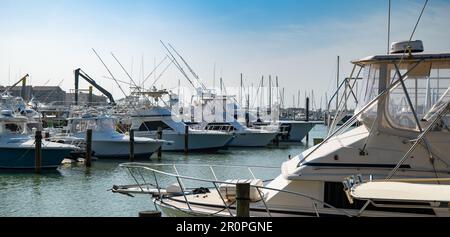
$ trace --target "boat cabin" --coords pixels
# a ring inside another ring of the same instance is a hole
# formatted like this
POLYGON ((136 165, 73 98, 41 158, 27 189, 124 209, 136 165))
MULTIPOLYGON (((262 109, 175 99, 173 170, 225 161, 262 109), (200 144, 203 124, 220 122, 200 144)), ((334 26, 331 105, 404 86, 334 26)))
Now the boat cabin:
POLYGON ((84 115, 84 116, 76 118, 71 118, 67 121, 69 121, 69 132, 74 134, 83 133, 87 131, 88 129, 92 129, 93 132, 115 132, 115 124, 116 118, 114 117, 104 115, 100 116, 84 115))

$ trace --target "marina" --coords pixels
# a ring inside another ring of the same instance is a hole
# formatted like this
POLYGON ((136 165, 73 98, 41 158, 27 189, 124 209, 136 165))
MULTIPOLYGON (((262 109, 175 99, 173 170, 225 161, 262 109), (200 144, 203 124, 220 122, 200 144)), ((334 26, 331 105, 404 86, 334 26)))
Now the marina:
MULTIPOLYGON (((50 217, 54 216, 67 217, 108 217, 112 216, 121 217, 137 217, 139 211, 150 210, 155 210, 153 205, 150 205, 148 196, 135 195, 135 198, 111 192, 113 184, 126 184, 134 182, 132 178, 125 169, 118 167, 124 160, 98 160, 93 163, 91 168, 87 170, 83 163, 78 163, 60 166, 56 171, 50 171, 37 176, 34 171, 26 172, 2 171, 0 177, 1 188, 0 199, 4 206, 0 210, 0 216, 15 216, 50 217)), ((228 164, 272 166, 276 167, 288 159, 289 154, 295 154, 306 148, 303 144, 298 146, 289 146, 281 148, 247 149, 236 148, 213 155, 193 154, 186 156, 178 153, 164 153, 161 161, 154 157, 148 163, 161 164, 170 164, 174 163, 185 164, 228 164)), ((310 133, 312 137, 323 135, 326 129, 319 126, 310 133)), ((238 175, 234 170, 224 170, 231 175, 238 175)), ((267 176, 277 175, 275 171, 267 176)))
MULTIPOLYGON (((86 10, 107 14, 91 22, 85 22, 85 18, 68 15, 67 25, 83 23, 79 30, 97 36, 84 38, 70 37, 65 27, 50 33, 58 33, 55 42, 40 31, 24 56, 22 41, 6 38, 5 45, 15 45, 15 50, 0 47, 0 71, 0 217, 268 217, 439 217, 450 217, 450 49, 447 41, 449 34, 441 29, 449 22, 447 2, 388 0, 364 5, 358 2, 325 6, 286 1, 281 4, 265 3, 258 7, 251 0, 241 4, 256 10, 247 12, 233 4, 225 6, 238 13, 235 22, 229 14, 215 9, 224 3, 212 3, 192 9, 180 1, 182 14, 174 18, 166 12, 169 5, 152 2, 127 5, 121 2, 110 3, 111 8, 98 10, 102 3, 86 10), (203 18, 191 13, 201 9, 228 16, 203 18), (258 12, 270 12, 272 7, 282 16, 279 20, 262 18, 258 12), (247 14, 260 20, 248 21, 251 30, 241 24, 247 14), (120 12, 129 17, 110 18, 116 11, 128 8, 135 10, 120 12), (312 8, 313 21, 297 12, 308 13, 303 8, 312 8), (116 21, 120 34, 104 28, 116 21), (41 47, 50 54, 45 61, 37 50, 41 47), (155 31, 138 37, 139 27, 155 31), (343 13, 359 12, 356 17, 343 18, 343 13), (158 7, 162 12, 141 12, 158 7), (193 28, 186 32, 185 25, 193 28), (5 65, 9 65, 6 78, 5 65)), ((186 231, 209 231, 210 225, 182 223, 181 232, 186 231)), ((87 5, 64 2, 54 8, 66 9, 87 5)), ((9 1, 4 5, 17 10, 18 5, 9 1)), ((264 229, 272 223, 255 223, 264 229)), ((51 15, 45 18, 49 22, 55 21, 51 15)), ((17 32, 11 30, 11 37, 17 37, 17 32)), ((236 227, 240 229, 248 223, 240 223, 236 227)))

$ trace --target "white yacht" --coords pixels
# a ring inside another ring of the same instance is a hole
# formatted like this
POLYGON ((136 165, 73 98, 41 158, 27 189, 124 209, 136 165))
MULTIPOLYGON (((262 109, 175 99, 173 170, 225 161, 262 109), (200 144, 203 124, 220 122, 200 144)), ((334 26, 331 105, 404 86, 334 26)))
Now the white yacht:
POLYGON ((273 129, 259 128, 249 128, 237 120, 237 116, 233 113, 229 113, 235 108, 237 111, 238 107, 236 102, 232 99, 230 104, 228 101, 234 96, 219 95, 212 93, 208 93, 206 94, 202 92, 202 96, 196 96, 200 97, 193 109, 200 112, 193 112, 201 115, 200 122, 196 123, 196 121, 190 124, 194 126, 209 131, 219 131, 229 133, 234 135, 234 137, 228 146, 233 147, 265 147, 271 143, 279 133, 277 126, 273 129))
POLYGON ((232 122, 206 123, 200 124, 203 129, 210 131, 221 131, 233 134, 235 136, 227 146, 234 147, 263 147, 268 145, 273 141, 279 132, 276 130, 272 131, 264 129, 249 128, 243 125, 236 120, 230 121, 232 122))
MULTIPOLYGON (((162 139, 170 141, 172 143, 163 144, 162 150, 169 151, 184 151, 186 139, 185 133, 187 125, 183 121, 178 120, 176 116, 172 114, 171 110, 163 107, 155 106, 150 106, 150 107, 139 109, 131 116, 131 129, 134 129, 137 136, 141 136, 154 138, 157 137, 158 128, 162 128, 162 139)), ((233 135, 228 133, 217 131, 210 131, 192 128, 188 127, 188 139, 187 144, 189 151, 215 151, 226 147, 233 138, 233 135)))
POLYGON ((323 124, 323 122, 317 121, 307 121, 285 120, 279 120, 272 123, 264 122, 256 122, 252 123, 252 127, 275 131, 279 131, 279 142, 290 143, 298 143, 302 142, 309 132, 318 124, 323 124))
MULTIPOLYGON (((64 134, 57 134, 52 136, 52 140, 71 142, 78 139, 85 140, 87 130, 92 128, 92 149, 96 157, 101 158, 128 158, 130 146, 129 144, 130 136, 117 132, 115 128, 115 124, 116 118, 108 115, 99 115, 85 114, 79 117, 68 118, 68 133, 64 134)), ((153 153, 167 141, 137 136, 134 139, 135 143, 134 146, 135 158, 150 158, 153 153)))
MULTIPOLYGON (((377 179, 394 178, 450 178, 450 146, 450 118, 448 114, 450 107, 450 54, 421 54, 423 47, 420 41, 392 44, 393 49, 403 46, 402 52, 410 51, 404 54, 398 54, 394 49, 392 54, 372 56, 353 61, 354 69, 361 66, 364 70, 358 109, 354 116, 330 134, 323 142, 282 164, 280 175, 266 185, 262 185, 260 180, 256 179, 245 181, 251 183, 251 216, 314 216, 318 215, 405 216, 423 216, 435 213, 421 213, 420 208, 402 209, 371 205, 364 202, 349 202, 342 181, 348 176, 359 174, 377 179), (360 126, 353 129, 349 127, 357 121, 361 122, 360 126), (360 214, 360 208, 366 208, 364 212, 360 214)), ((185 188, 181 182, 178 189, 171 188, 165 189, 166 193, 157 192, 153 201, 168 216, 189 215, 212 215, 225 216, 234 215, 236 209, 233 185, 240 181, 235 178, 226 181, 208 180, 214 188, 199 194, 185 188)), ((157 172, 161 171, 142 165, 133 167, 157 172)), ((162 173, 182 179, 196 179, 175 174, 162 173)))

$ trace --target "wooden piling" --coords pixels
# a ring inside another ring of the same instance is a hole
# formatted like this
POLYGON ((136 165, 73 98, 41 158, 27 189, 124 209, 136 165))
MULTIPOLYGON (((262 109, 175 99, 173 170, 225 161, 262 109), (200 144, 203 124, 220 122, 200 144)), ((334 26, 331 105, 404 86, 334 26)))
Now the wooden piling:
MULTIPOLYGON (((306 100, 306 117, 305 121, 308 122, 309 122, 309 111, 310 113, 309 108, 310 104, 309 97, 307 97, 306 100)), ((309 131, 306 135, 306 140, 308 145, 309 137, 309 131)))
POLYGON ((36 131, 35 134, 35 171, 38 175, 39 174, 41 173, 42 155, 42 132, 40 131, 36 131))
POLYGON ((134 135, 134 129, 130 129, 129 132, 129 160, 130 162, 134 162, 135 155, 134 152, 134 142, 135 144, 134 135))
MULTIPOLYGON (((161 140, 162 138, 162 127, 158 127, 157 134, 157 139, 161 140)), ((157 155, 158 159, 161 159, 162 155, 162 147, 161 145, 158 149, 158 151, 157 155)))
POLYGON ((89 105, 91 105, 92 107, 93 101, 93 87, 91 86, 89 86, 89 94, 88 101, 89 105))
POLYGON ((236 217, 249 217, 250 215, 250 183, 237 183, 236 186, 236 191, 237 213, 236 217))
POLYGON ((281 135, 282 134, 277 134, 274 140, 275 145, 278 147, 280 142, 279 143, 279 139, 281 135))
POLYGON ((187 155, 188 155, 189 149, 189 126, 187 125, 185 125, 184 143, 184 154, 187 155))
POLYGON ((159 211, 143 211, 139 212, 139 217, 161 217, 161 212, 159 211))
POLYGON ((89 168, 90 166, 91 168, 92 152, 92 129, 88 129, 86 132, 86 153, 85 166, 89 168))

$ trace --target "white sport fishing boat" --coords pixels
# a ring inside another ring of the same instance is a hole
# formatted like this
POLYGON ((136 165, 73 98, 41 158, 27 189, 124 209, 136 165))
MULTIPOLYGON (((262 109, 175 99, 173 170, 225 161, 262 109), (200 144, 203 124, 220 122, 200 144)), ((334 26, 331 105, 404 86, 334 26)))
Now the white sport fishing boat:
MULTIPOLYGON (((130 140, 129 136, 118 132, 115 129, 115 124, 116 118, 108 115, 99 115, 85 114, 79 117, 68 118, 68 133, 64 134, 57 134, 51 137, 53 140, 71 143, 78 140, 85 140, 87 130, 92 128, 92 149, 96 157, 101 158, 129 158, 130 140)), ((134 139, 135 142, 134 146, 135 158, 150 158, 153 153, 160 147, 167 142, 163 140, 159 140, 150 138, 136 136, 134 139)))
POLYGON ((191 126, 209 131, 218 131, 232 134, 234 137, 228 145, 231 147, 264 147, 270 144, 278 134, 278 128, 272 129, 259 128, 259 129, 247 127, 238 121, 234 113, 230 113, 231 108, 239 108, 233 96, 219 95, 213 93, 209 91, 206 93, 202 91, 201 95, 193 109, 199 111, 195 114, 201 114, 201 120, 197 123, 195 122, 191 123, 191 126), (216 113, 216 109, 220 110, 219 107, 223 110, 216 113), (230 109, 223 109, 225 107, 230 109))
MULTIPOLYGON (((136 111, 131 117, 131 129, 134 129, 137 136, 150 137, 154 138, 157 137, 158 128, 162 128, 162 139, 170 141, 172 142, 164 144, 163 143, 162 150, 169 151, 183 151, 185 147, 185 133, 187 125, 176 117, 169 109, 157 106, 152 106, 136 111)), ((228 133, 217 131, 210 131, 192 128, 188 127, 188 147, 189 151, 215 151, 224 148, 233 139, 233 135, 228 133)))
POLYGON ((228 145, 228 146, 233 147, 264 147, 270 144, 275 138, 278 134, 277 130, 273 131, 262 129, 249 128, 243 125, 236 120, 230 122, 212 123, 206 123, 200 124, 201 128, 210 131, 220 131, 229 133, 234 135, 234 137, 228 145))
MULTIPOLYGON (((436 212, 427 213, 421 212, 418 208, 402 209, 371 205, 364 202, 349 203, 342 182, 346 177, 356 174, 376 179, 425 178, 450 178, 450 146, 450 118, 448 114, 450 107, 450 54, 424 54, 421 41, 393 43, 391 54, 373 56, 353 61, 355 72, 358 66, 364 69, 358 108, 354 116, 330 134, 323 142, 282 164, 280 175, 264 186, 254 177, 251 181, 251 188, 250 216, 298 216, 335 215, 388 216, 434 216, 436 212), (350 126, 358 120, 362 125, 351 130, 350 126), (366 208, 364 212, 360 213, 361 208, 366 208)), ((207 215, 226 216, 235 215, 234 184, 238 182, 236 178, 223 181, 215 179, 200 179, 179 175, 178 170, 173 174, 145 165, 126 164, 122 166, 146 170, 171 177, 178 182, 178 190, 173 188, 161 190, 163 186, 159 183, 158 192, 154 193, 154 203, 168 216, 198 215, 207 215), (212 190, 197 192, 183 185, 183 180, 208 182, 212 190)))

